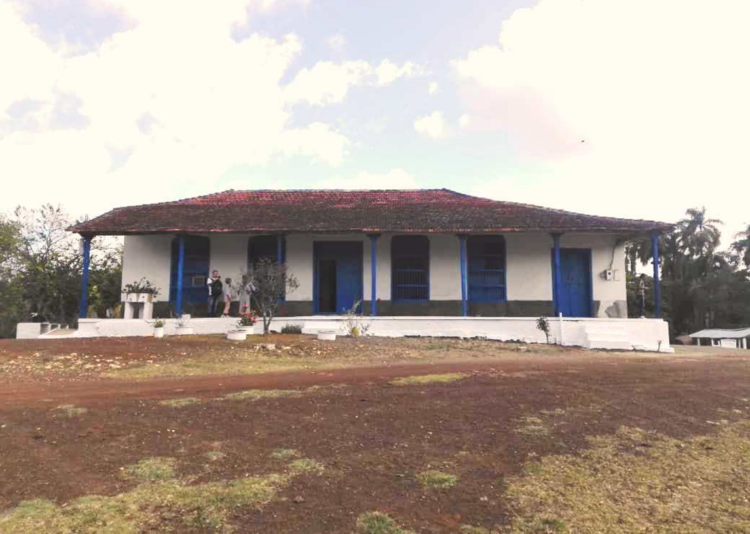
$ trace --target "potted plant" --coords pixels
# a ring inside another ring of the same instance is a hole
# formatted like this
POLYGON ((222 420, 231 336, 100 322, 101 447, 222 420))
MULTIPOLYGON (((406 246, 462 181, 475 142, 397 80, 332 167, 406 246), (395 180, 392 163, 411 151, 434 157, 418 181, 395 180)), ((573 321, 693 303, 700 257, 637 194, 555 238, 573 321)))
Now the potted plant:
POLYGON ((258 319, 252 310, 247 311, 242 313, 239 320, 237 324, 238 330, 242 330, 246 332, 246 334, 255 334, 255 325, 258 319))
POLYGON ((188 326, 191 316, 187 314, 184 314, 177 318, 177 326, 175 331, 177 335, 190 335, 194 334, 194 329, 188 326))
POLYGON ((165 321, 161 319, 156 319, 152 324, 154 331, 154 338, 163 338, 165 334, 165 321))
POLYGON ((234 330, 230 330, 227 334, 227 339, 231 341, 245 341, 247 338, 247 331, 240 329, 236 329, 234 330))
POLYGON ((153 302, 160 293, 160 290, 144 277, 138 281, 124 285, 122 289, 123 301, 132 303, 137 302, 153 302))

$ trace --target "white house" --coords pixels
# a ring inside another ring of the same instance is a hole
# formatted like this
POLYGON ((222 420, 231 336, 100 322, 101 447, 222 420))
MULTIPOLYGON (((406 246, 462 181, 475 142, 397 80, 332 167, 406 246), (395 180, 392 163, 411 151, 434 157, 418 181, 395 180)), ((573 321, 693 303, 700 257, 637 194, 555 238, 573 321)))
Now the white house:
MULTIPOLYGON (((658 233, 671 227, 666 223, 592 216, 522 204, 490 200, 442 189, 365 191, 317 190, 275 191, 230 191, 171 202, 119 208, 70 229, 83 237, 85 255, 95 235, 124 235, 123 284, 145 278, 162 290, 154 306, 156 316, 189 313, 194 317, 205 315, 207 293, 204 283, 211 270, 219 270, 222 276, 238 277, 256 258, 268 256, 285 263, 298 280, 300 287, 286 296, 281 315, 313 321, 325 316, 330 321, 361 299, 364 313, 395 333, 408 319, 410 332, 434 330, 464 332, 471 318, 483 318, 481 330, 491 336, 505 327, 505 337, 513 340, 515 326, 543 315, 595 325, 593 337, 605 337, 602 328, 619 340, 621 329, 631 338, 613 348, 638 345, 629 330, 653 330, 641 344, 667 346, 666 325, 660 318, 658 268, 655 272, 656 320, 627 320, 624 244, 628 238, 651 236, 655 245, 658 233)), ((85 272, 81 311, 85 318, 87 277, 85 272)))

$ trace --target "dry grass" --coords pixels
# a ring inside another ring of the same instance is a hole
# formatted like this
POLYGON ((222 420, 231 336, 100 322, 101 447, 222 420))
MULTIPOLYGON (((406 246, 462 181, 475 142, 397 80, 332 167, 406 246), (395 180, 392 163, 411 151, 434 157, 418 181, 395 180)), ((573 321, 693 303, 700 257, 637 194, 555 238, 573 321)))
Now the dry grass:
POLYGON ((172 399, 160 401, 160 405, 176 408, 178 408, 198 403, 201 401, 198 398, 188 397, 186 398, 182 398, 172 399))
POLYGON ((379 512, 369 512, 359 516, 357 522, 357 534, 415 534, 414 531, 403 529, 391 518, 386 514, 379 512))
POLYGON ((284 475, 274 474, 192 485, 175 477, 173 458, 150 458, 125 469, 126 476, 140 483, 132 491, 111 496, 85 496, 60 506, 50 501, 39 499, 25 502, 0 515, 0 532, 11 534, 26 534, 30 532, 52 532, 86 534, 104 533, 135 534, 146 531, 153 532, 196 530, 200 531, 233 532, 234 528, 228 522, 231 511, 244 507, 261 507, 276 499, 279 491, 288 485, 293 478, 302 472, 315 473, 319 471, 295 469, 284 475), (170 518, 167 524, 162 523, 165 517, 170 518))
POLYGON ((77 417, 84 414, 88 412, 88 408, 77 407, 73 405, 69 405, 61 405, 57 406, 56 410, 60 411, 69 417, 77 417))
POLYGON ((235 375, 258 374, 281 371, 311 369, 323 366, 323 362, 313 359, 253 356, 227 361, 212 361, 205 358, 191 358, 180 362, 160 364, 149 364, 110 372, 103 375, 107 377, 130 380, 143 380, 162 377, 180 377, 218 375, 235 375))
POLYGON ((299 458, 300 454, 297 450, 291 449, 275 449, 270 455, 272 458, 285 460, 293 458, 299 458))
POLYGON ((536 417, 529 417, 525 417, 521 419, 521 425, 516 430, 517 433, 533 436, 546 436, 551 432, 543 419, 536 417))
POLYGON ((716 434, 682 441, 634 428, 623 427, 615 435, 590 438, 591 448, 578 455, 549 456, 527 465, 524 474, 510 482, 507 495, 512 499, 517 516, 512 525, 514 532, 574 532, 587 533, 676 532, 693 533, 710 531, 719 532, 750 532, 750 422, 727 424, 716 434))
POLYGON ((396 379, 390 382, 393 385, 399 386, 412 385, 441 384, 449 383, 463 379, 467 377, 467 375, 460 373, 449 373, 447 374, 436 374, 416 376, 406 377, 396 379))
POLYGON ((454 486, 458 481, 458 477, 454 475, 436 470, 428 470, 420 473, 417 478, 424 487, 430 489, 449 489, 454 486))
POLYGON ((290 467, 293 472, 300 473, 322 474, 325 468, 323 464, 315 460, 303 458, 291 462, 290 467))
POLYGON ((251 389, 229 394, 223 397, 228 400, 249 400, 254 401, 262 399, 298 396, 302 395, 303 392, 299 390, 267 390, 251 389))

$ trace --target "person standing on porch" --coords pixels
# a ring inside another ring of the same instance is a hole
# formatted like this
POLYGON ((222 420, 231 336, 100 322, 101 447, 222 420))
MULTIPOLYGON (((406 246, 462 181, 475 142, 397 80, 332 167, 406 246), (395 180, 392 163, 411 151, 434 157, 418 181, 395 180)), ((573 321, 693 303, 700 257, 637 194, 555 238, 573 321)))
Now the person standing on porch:
POLYGON ((207 280, 208 296, 207 316, 212 317, 216 316, 219 304, 223 297, 223 286, 218 269, 214 270, 211 277, 207 280))
POLYGON ((637 282, 637 297, 638 315, 641 319, 645 317, 645 313, 644 309, 645 305, 645 298, 646 288, 645 275, 641 274, 637 282))
POLYGON ((226 278, 224 283, 223 292, 223 297, 224 307, 222 317, 229 317, 231 304, 233 295, 232 296, 233 291, 231 278, 226 278))
POLYGON ((242 314, 250 311, 251 307, 251 298, 252 294, 255 290, 255 287, 252 282, 252 278, 250 274, 244 273, 239 287, 239 313, 242 314))

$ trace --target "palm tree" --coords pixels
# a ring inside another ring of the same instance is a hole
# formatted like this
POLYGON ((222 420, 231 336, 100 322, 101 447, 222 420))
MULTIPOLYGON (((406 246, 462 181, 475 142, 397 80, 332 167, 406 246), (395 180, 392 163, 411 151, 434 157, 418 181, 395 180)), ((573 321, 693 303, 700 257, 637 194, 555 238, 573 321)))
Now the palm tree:
POLYGON ((691 208, 686 211, 686 217, 677 223, 677 230, 680 248, 690 257, 694 259, 705 258, 709 258, 718 247, 720 243, 721 233, 719 226, 724 224, 721 220, 717 219, 707 218, 706 213, 706 207, 699 208, 691 208))
POLYGON ((747 269, 750 269, 750 224, 748 224, 746 229, 740 232, 735 235, 735 241, 731 246, 731 250, 737 254, 745 265, 747 269))

